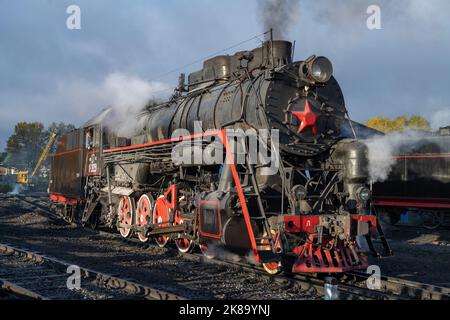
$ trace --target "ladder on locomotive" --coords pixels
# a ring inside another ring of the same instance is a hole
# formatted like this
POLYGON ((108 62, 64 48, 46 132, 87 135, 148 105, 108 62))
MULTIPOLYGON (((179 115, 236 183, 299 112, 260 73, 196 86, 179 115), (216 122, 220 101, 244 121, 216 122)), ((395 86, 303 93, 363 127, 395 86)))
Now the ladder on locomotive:
MULTIPOLYGON (((93 219, 92 215, 98 204, 100 199, 99 198, 97 194, 91 190, 90 190, 88 194, 86 196, 86 202, 83 210, 81 222, 83 226, 87 225, 93 219)), ((89 180, 89 176, 86 179, 86 184, 85 188, 87 189, 88 184, 89 180)))
POLYGON ((272 230, 270 226, 258 184, 255 174, 255 170, 259 168, 265 167, 268 165, 259 165, 255 166, 251 161, 248 150, 246 143, 244 146, 245 154, 245 164, 241 166, 244 171, 238 173, 241 176, 248 177, 246 186, 240 182, 246 202, 248 208, 249 199, 256 199, 257 209, 256 215, 249 211, 249 216, 250 220, 256 222, 260 227, 262 224, 262 231, 259 236, 253 229, 253 232, 260 261, 265 263, 270 262, 279 262, 280 258, 275 254, 275 240, 272 235, 272 230), (266 249, 270 246, 271 250, 266 249))

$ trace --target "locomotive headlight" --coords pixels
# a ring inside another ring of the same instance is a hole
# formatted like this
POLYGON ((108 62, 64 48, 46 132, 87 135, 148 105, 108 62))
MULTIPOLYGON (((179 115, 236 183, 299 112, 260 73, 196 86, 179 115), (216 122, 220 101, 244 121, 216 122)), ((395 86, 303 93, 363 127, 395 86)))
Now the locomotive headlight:
POLYGON ((300 67, 300 71, 301 75, 311 82, 325 83, 329 81, 333 74, 333 68, 332 64, 329 59, 322 56, 316 57, 317 56, 312 56, 305 61, 300 67))
POLYGON ((358 194, 359 201, 360 200, 364 202, 366 202, 370 199, 371 195, 371 191, 367 188, 365 187, 363 187, 359 189, 357 194, 358 194))

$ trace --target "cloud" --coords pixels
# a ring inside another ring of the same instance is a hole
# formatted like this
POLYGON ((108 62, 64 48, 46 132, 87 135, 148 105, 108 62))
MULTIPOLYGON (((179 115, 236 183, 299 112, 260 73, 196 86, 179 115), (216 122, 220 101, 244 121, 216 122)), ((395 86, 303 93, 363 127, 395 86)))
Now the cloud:
POLYGON ((161 82, 152 82, 146 81, 138 77, 135 77, 119 73, 114 73, 107 76, 104 81, 100 95, 101 94, 106 96, 109 101, 109 105, 115 108, 141 108, 151 99, 164 97, 168 97, 168 93, 173 89, 168 85, 161 82))
MULTIPOLYGON (((120 99, 120 94, 106 87, 108 77, 129 81, 128 77, 135 79, 136 91, 132 97, 137 99, 151 87, 156 91, 158 86, 155 82, 173 86, 177 83, 177 71, 161 78, 162 74, 260 33, 262 28, 258 16, 258 0, 246 1, 235 0, 225 1, 193 0, 152 1, 138 0, 132 1, 76 0, 82 11, 82 30, 70 31, 65 28, 66 9, 73 1, 22 0, 5 2, 0 9, 0 149, 18 121, 65 121, 80 125, 113 100, 120 99)), ((383 115, 390 117, 418 113, 429 118, 432 110, 446 109, 449 99, 450 63, 447 58, 450 54, 450 22, 447 17, 450 7, 450 1, 389 0, 300 0, 300 19, 288 21, 286 37, 296 41, 296 60, 304 59, 313 53, 328 56, 334 64, 336 76, 342 87, 351 116, 359 122, 374 116, 383 115), (370 31, 366 28, 367 6, 374 3, 380 4, 382 11, 382 30, 370 31)), ((260 43, 253 40, 234 50, 251 49, 260 43)), ((200 68, 200 63, 178 71, 190 72, 200 68)))
POLYGON ((144 80, 138 76, 115 72, 105 76, 103 80, 99 82, 94 82, 86 80, 82 81, 79 79, 59 83, 58 88, 54 95, 40 98, 46 100, 53 106, 64 105, 64 110, 69 112, 73 118, 79 119, 83 119, 83 122, 96 115, 96 113, 105 108, 111 107, 115 110, 117 114, 124 118, 131 117, 143 108, 150 99, 167 99, 174 90, 171 86, 162 82, 144 80))
POLYGON ((443 109, 432 112, 430 119, 430 124, 432 128, 437 130, 438 129, 442 127, 445 127, 450 126, 450 107, 443 109))
POLYGON ((331 1, 327 0, 305 0, 301 2, 304 4, 304 10, 309 13, 319 22, 333 28, 355 28, 359 21, 366 21, 368 17, 367 8, 372 5, 376 5, 380 7, 381 11, 381 17, 384 24, 393 25, 398 25, 403 22, 416 23, 431 23, 435 26, 440 24, 440 20, 445 21, 446 12, 450 9, 450 3, 445 0, 431 0, 427 1, 417 0, 379 0, 375 1, 371 0, 335 0, 331 1))
POLYGON ((66 80, 57 83, 55 90, 51 93, 26 95, 17 100, 7 96, 6 100, 14 100, 14 107, 0 106, 0 133, 6 138, 11 135, 16 121, 39 121, 47 124, 51 121, 62 121, 79 126, 105 108, 110 107, 114 108, 116 116, 121 119, 132 119, 137 113, 151 99, 167 99, 174 90, 171 86, 163 82, 145 80, 135 75, 114 72, 105 76, 102 80, 97 81, 81 78, 66 80))

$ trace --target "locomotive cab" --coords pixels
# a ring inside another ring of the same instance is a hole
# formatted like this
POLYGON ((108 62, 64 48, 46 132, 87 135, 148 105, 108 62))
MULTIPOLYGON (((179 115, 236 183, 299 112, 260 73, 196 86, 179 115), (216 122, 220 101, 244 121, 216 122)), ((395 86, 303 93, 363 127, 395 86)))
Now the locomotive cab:
POLYGON ((86 156, 86 176, 89 177, 97 176, 101 175, 101 167, 100 160, 102 148, 102 129, 101 124, 96 124, 91 126, 84 128, 84 153, 86 156))

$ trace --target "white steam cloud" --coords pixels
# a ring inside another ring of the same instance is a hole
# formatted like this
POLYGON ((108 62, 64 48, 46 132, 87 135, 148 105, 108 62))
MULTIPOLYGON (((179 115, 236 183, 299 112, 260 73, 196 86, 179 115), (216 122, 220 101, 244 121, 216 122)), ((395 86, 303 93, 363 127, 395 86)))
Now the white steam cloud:
POLYGON ((160 94, 167 91, 170 87, 163 83, 159 82, 149 82, 140 78, 120 73, 113 73, 106 77, 103 84, 103 92, 108 98, 110 100, 109 104, 112 108, 129 111, 138 111, 144 107, 149 100, 158 98, 160 94))
POLYGON ((450 126, 450 108, 446 108, 446 109, 439 110, 433 113, 430 118, 430 126, 434 129, 436 130, 442 127, 445 127, 450 126))
POLYGON ((139 116, 144 107, 151 101, 155 101, 166 97, 168 92, 170 92, 170 86, 161 82, 149 82, 140 78, 118 73, 113 73, 106 77, 101 91, 108 99, 107 105, 112 108, 111 118, 108 118, 107 125, 114 129, 119 136, 129 137, 141 129, 144 125, 144 117, 139 116))
POLYGON ((258 18, 259 16, 265 32, 273 28, 273 35, 276 40, 285 39, 290 27, 299 20, 299 8, 300 0, 260 0, 258 3, 258 18))
POLYGON ((21 193, 22 189, 22 187, 18 184, 14 184, 13 190, 7 194, 14 195, 19 195, 21 193))
POLYGON ((55 105, 64 106, 65 113, 69 112, 73 118, 79 118, 86 121, 99 113, 100 110, 107 108, 113 109, 108 115, 106 125, 115 130, 116 133, 124 137, 129 137, 142 127, 143 122, 142 117, 139 117, 140 111, 152 100, 162 101, 168 98, 172 92, 172 87, 166 83, 150 81, 145 80, 138 76, 116 72, 107 75, 101 80, 97 82, 87 81, 80 79, 66 81, 59 84, 56 95, 52 97, 42 97, 41 104, 47 102, 55 105))
POLYGON ((243 262, 247 262, 247 263, 256 265, 257 263, 255 256, 253 252, 249 252, 247 255, 243 256, 233 253, 227 250, 223 247, 215 245, 208 245, 207 252, 205 253, 215 259, 236 262, 234 263, 243 262))
MULTIPOLYGON (((410 130, 401 132, 388 134, 384 136, 380 136, 364 141, 368 148, 369 172, 370 178, 372 183, 381 182, 386 181, 396 161, 395 156, 397 155, 400 148, 406 141, 413 139, 419 139, 425 137, 425 133, 417 131, 408 131, 410 130)), ((420 144, 420 140, 411 145, 407 145, 412 148, 420 144)))

